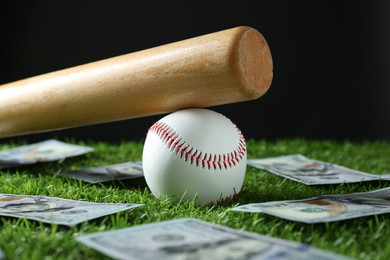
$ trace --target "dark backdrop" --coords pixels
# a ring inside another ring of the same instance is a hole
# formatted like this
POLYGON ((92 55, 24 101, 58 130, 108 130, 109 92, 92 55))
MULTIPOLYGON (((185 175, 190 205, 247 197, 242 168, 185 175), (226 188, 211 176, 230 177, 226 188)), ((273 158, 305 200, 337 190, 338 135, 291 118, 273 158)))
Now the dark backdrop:
MULTIPOLYGON (((23 1, 4 1, 0 3, 1 15, 0 84, 6 83, 20 79, 152 47, 241 25, 253 26, 265 36, 270 46, 274 64, 274 79, 268 92, 257 100, 215 107, 213 109, 224 114, 235 122, 243 132, 245 137, 272 140, 295 137, 360 141, 369 140, 390 139, 390 72, 390 2, 377 0, 357 1, 290 1, 286 0, 248 1, 145 1, 23 1)), ((2 139, 0 141, 24 139, 35 141, 57 137, 72 137, 79 140, 98 140, 116 143, 122 140, 139 140, 145 137, 148 127, 164 115, 159 115, 116 122, 2 139)))

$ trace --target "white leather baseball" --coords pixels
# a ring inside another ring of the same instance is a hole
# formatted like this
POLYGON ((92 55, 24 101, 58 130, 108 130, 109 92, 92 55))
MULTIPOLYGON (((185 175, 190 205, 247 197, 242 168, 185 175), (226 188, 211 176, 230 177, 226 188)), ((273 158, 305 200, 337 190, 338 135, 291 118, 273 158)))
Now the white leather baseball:
POLYGON ((246 142, 243 135, 236 125, 225 116, 212 110, 195 108, 176 111, 162 118, 149 128, 144 145, 142 159, 143 170, 147 185, 155 197, 160 198, 167 196, 175 201, 186 200, 194 200, 197 205, 223 201, 228 198, 232 198, 240 192, 246 172, 247 160, 246 142))

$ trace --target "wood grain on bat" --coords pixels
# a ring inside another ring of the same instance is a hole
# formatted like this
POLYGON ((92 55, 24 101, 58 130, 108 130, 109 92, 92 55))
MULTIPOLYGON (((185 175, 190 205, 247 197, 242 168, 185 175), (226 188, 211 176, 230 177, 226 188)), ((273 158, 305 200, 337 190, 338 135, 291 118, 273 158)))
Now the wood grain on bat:
POLYGON ((229 29, 152 48, 78 66, 9 83, 0 86, 0 137, 12 136, 87 125, 166 113, 189 107, 208 107, 257 99, 266 93, 271 84, 273 76, 273 65, 269 46, 260 32, 253 28, 244 26, 229 29))

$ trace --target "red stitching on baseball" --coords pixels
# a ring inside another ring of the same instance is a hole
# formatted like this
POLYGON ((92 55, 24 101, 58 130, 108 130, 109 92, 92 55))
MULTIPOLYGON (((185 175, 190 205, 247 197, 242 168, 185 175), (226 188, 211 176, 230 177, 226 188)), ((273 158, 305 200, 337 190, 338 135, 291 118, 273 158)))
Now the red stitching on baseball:
POLYGON ((242 159, 245 154, 246 149, 246 145, 245 140, 240 130, 234 125, 239 135, 239 143, 237 148, 233 151, 226 154, 210 154, 199 151, 195 149, 188 144, 168 125, 163 122, 157 122, 150 127, 148 133, 153 132, 167 145, 168 149, 172 151, 178 156, 191 164, 205 168, 217 170, 218 169, 222 170, 236 165, 242 159))

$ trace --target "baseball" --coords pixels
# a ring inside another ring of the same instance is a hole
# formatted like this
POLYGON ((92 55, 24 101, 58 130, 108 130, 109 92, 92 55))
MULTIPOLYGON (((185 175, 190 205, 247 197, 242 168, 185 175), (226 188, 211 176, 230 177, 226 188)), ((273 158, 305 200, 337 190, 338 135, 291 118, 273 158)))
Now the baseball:
POLYGON ((168 197, 175 201, 193 201, 198 205, 222 202, 227 199, 232 198, 240 192, 246 172, 247 158, 246 144, 244 136, 235 124, 225 116, 217 112, 207 109, 194 108, 180 110, 167 115, 152 125, 149 129, 145 140, 142 157, 142 164, 147 185, 155 197, 159 198, 168 197))

